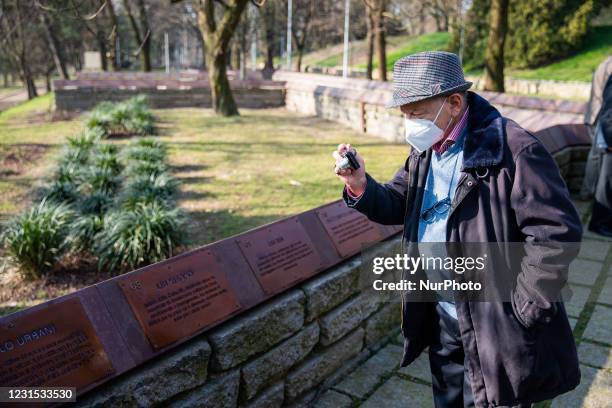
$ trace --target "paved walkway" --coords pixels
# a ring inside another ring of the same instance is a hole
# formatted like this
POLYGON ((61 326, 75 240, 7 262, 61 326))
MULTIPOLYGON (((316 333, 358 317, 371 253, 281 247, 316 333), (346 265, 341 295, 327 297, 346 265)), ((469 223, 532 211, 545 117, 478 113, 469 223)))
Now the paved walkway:
MULTIPOLYGON (((578 388, 549 402, 540 403, 535 406, 541 408, 583 407, 596 408, 612 407, 612 241, 586 231, 583 240, 583 244, 579 257, 572 265, 568 278, 574 295, 566 307, 577 342, 582 375, 582 381, 578 388)), ((399 335, 386 345, 374 353, 345 378, 323 394, 313 406, 320 408, 341 408, 345 407, 392 408, 432 407, 431 377, 427 355, 423 354, 409 367, 398 368, 398 361, 402 352, 402 340, 399 335)), ((588 219, 589 203, 577 201, 576 205, 585 223, 588 219)))

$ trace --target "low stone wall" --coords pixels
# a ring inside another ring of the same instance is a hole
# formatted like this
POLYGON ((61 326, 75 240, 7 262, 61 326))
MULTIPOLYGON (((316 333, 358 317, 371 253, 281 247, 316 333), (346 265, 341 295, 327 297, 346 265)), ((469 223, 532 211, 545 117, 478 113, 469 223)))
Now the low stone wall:
MULTIPOLYGON (((344 124, 363 133, 379 137, 394 143, 404 143, 404 134, 403 118, 398 109, 386 109, 383 104, 391 98, 393 84, 353 78, 345 79, 324 75, 277 71, 273 79, 286 82, 285 104, 288 110, 314 115, 344 124)), ((586 128, 582 124, 585 107, 584 103, 528 97, 488 92, 477 92, 491 102, 503 115, 512 119, 539 138, 555 158, 571 190, 579 190, 584 172, 585 163, 591 141, 586 128)))
MULTIPOLYGON (((504 82, 505 92, 526 95, 543 96, 557 98, 568 98, 587 101, 590 96, 591 86, 590 82, 570 81, 538 80, 521 79, 506 77, 504 82)), ((305 66, 305 72, 337 76, 342 76, 342 67, 305 66)), ((353 67, 349 69, 349 77, 366 79, 366 70, 353 67)), ((481 90, 484 84, 483 78, 476 76, 468 76, 465 78, 474 83, 474 89, 481 90)), ((392 72, 388 74, 392 77, 392 72)), ((378 74, 374 71, 374 75, 378 74)))
POLYGON ((353 258, 219 326, 164 355, 117 378, 79 400, 76 406, 89 407, 124 406, 215 407, 257 407, 304 406, 337 381, 387 341, 399 334, 400 318, 400 307, 398 303, 381 303, 359 291, 358 281, 361 262, 359 258, 353 258))
MULTIPOLYGON (((150 106, 156 108, 199 107, 210 108, 212 104, 209 81, 202 73, 198 74, 187 75, 152 73, 148 75, 144 74, 125 73, 91 74, 84 73, 74 80, 55 80, 54 85, 56 109, 60 112, 74 112, 90 110, 98 103, 104 101, 121 101, 140 94, 146 95, 150 106)), ((284 105, 284 83, 253 78, 244 80, 229 79, 237 105, 246 108, 259 108, 276 107, 284 105)))

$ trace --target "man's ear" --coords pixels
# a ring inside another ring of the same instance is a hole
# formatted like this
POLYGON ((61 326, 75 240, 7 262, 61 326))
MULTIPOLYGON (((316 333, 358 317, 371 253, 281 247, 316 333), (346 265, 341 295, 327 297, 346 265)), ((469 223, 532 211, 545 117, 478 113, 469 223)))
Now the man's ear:
POLYGON ((448 100, 451 111, 451 113, 453 117, 457 117, 461 111, 461 110, 463 106, 463 95, 460 93, 454 93, 450 95, 449 94, 448 100))

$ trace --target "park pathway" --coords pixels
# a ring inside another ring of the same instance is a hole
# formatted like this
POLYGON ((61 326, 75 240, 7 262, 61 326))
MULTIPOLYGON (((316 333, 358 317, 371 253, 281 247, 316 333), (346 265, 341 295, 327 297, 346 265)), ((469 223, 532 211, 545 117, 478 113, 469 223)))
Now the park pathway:
MULTIPOLYGON (((612 407, 612 241, 596 235, 586 230, 589 213, 589 202, 575 201, 585 226, 585 232, 581 252, 570 268, 569 281, 574 295, 566 307, 578 346, 579 359, 581 364, 582 380, 578 388, 549 402, 536 404, 537 408, 575 408, 579 407, 598 408, 612 407)), ((432 407, 431 377, 427 355, 423 353, 411 366, 399 368, 398 364, 402 351, 402 340, 399 334, 388 343, 376 351, 347 376, 323 394, 313 405, 318 408, 336 408, 351 407, 376 408, 380 407, 391 408, 432 407)))

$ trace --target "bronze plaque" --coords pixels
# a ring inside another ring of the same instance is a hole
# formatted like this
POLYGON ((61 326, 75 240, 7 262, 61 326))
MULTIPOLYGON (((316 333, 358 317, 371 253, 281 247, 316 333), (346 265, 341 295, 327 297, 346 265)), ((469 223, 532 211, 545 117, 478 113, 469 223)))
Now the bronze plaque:
POLYGON ((317 215, 331 239, 336 249, 341 257, 346 257, 357 253, 362 249, 362 245, 382 240, 384 237, 378 225, 370 221, 367 217, 356 210, 348 208, 341 200, 316 210, 317 215))
POLYGON ((233 290, 229 285, 221 265, 209 250, 199 250, 192 253, 120 278, 119 285, 126 297, 147 338, 155 349, 164 347, 226 318, 241 307, 233 290))
POLYGON ((12 319, 10 317, 3 319, 0 325, 0 386, 31 387, 35 386, 58 387, 76 387, 77 391, 114 373, 114 369, 79 299, 75 297, 55 303, 32 312, 22 314, 12 319))
POLYGON ((293 217, 247 233, 240 238, 236 240, 239 246, 266 294, 270 295, 289 287, 294 283, 312 275, 322 268, 322 261, 310 238, 297 218, 293 217))

